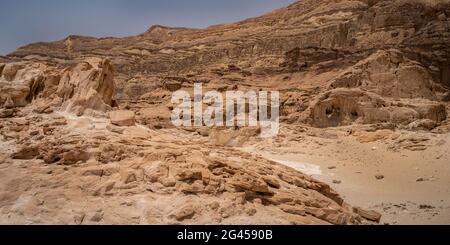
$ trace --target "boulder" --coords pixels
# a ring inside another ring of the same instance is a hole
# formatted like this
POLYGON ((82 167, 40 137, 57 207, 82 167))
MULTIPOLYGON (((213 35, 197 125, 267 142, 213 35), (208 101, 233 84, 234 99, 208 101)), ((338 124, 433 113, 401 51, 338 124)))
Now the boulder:
POLYGON ((380 222, 382 215, 379 213, 373 210, 367 210, 360 208, 355 208, 355 213, 359 214, 362 217, 368 220, 370 220, 376 222, 380 222))
POLYGON ((109 114, 111 124, 118 126, 134 126, 135 124, 135 114, 133 111, 125 110, 120 110, 116 111, 111 111, 109 114))
POLYGON ((38 156, 39 154, 39 150, 38 146, 33 145, 31 146, 26 146, 22 147, 15 152, 12 156, 13 159, 17 159, 28 160, 32 159, 38 156))

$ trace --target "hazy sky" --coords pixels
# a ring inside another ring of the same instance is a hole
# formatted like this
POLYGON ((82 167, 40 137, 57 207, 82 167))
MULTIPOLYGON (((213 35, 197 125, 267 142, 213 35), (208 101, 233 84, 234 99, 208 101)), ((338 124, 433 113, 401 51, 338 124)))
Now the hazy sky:
POLYGON ((274 9, 290 4, 296 0, 0 0, 0 54, 4 55, 23 45, 35 42, 60 40, 71 34, 101 37, 109 36, 120 37, 134 35, 144 32, 152 25, 158 24, 177 27, 205 27, 215 24, 238 21, 246 18, 258 16, 274 9))

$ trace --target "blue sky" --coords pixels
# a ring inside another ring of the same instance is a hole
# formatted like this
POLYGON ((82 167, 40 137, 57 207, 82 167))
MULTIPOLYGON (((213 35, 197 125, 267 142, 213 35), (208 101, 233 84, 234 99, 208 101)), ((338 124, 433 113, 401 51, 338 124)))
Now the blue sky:
POLYGON ((227 22, 233 22, 252 17, 258 16, 272 10, 295 2, 295 0, 75 0, 2 0, 0 7, 0 54, 4 55, 11 52, 21 46, 34 42, 60 40, 71 34, 101 37, 109 36, 120 37, 135 35, 143 32, 153 25, 158 24, 177 27, 194 27, 199 28, 227 22))

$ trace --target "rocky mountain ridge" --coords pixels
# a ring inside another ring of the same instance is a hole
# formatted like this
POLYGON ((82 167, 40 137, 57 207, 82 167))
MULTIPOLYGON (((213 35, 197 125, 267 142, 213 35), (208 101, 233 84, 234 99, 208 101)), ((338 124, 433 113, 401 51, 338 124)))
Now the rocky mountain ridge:
MULTIPOLYGON (((211 89, 223 90, 224 86, 235 87, 244 90, 256 87, 280 91, 299 90, 296 94, 283 93, 283 117, 286 121, 306 123, 317 126, 336 126, 356 122, 377 123, 381 122, 396 123, 400 120, 383 117, 377 121, 363 119, 374 115, 362 116, 362 108, 357 112, 344 108, 338 108, 344 115, 334 115, 332 122, 326 120, 326 112, 334 108, 317 109, 307 103, 320 95, 338 87, 358 88, 394 100, 398 99, 423 97, 440 110, 439 116, 427 116, 421 115, 399 122, 405 126, 417 120, 431 119, 436 125, 447 118, 441 103, 450 99, 449 53, 449 2, 420 0, 408 1, 354 1, 334 0, 314 1, 304 0, 262 16, 231 24, 213 26, 205 29, 173 28, 155 25, 141 35, 125 38, 96 38, 73 36, 57 42, 32 44, 21 48, 9 55, 11 59, 39 60, 63 66, 93 56, 110 59, 116 70, 117 99, 161 105, 159 112, 166 120, 168 113, 167 107, 171 88, 191 88, 195 81, 206 82, 211 89), (374 67, 365 70, 365 78, 359 78, 357 74, 341 74, 360 72, 362 65, 374 67), (357 79, 376 83, 377 88, 353 83, 357 79), (412 86, 417 87, 415 93, 398 91, 412 86), (353 120, 345 115, 356 113, 353 120), (385 74, 383 69, 390 69, 392 74, 385 74), (405 84, 393 85, 399 79, 405 84), (386 94, 396 88, 397 94, 386 94), (400 78, 393 78, 400 72, 400 78), (316 111, 322 111, 321 115, 317 115, 316 111), (398 64, 403 68, 394 68, 398 64)), ((370 113, 383 114, 375 107, 370 113)), ((147 115, 143 120, 155 119, 153 115, 147 115)), ((392 101, 384 103, 387 108, 392 101)))

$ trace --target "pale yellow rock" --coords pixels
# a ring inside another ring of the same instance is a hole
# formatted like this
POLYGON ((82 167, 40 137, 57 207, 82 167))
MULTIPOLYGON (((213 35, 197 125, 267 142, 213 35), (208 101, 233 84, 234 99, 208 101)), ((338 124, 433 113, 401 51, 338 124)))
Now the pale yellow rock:
POLYGON ((135 114, 133 111, 123 110, 120 110, 116 111, 111 111, 109 114, 111 124, 119 126, 131 126, 135 125, 135 114))

